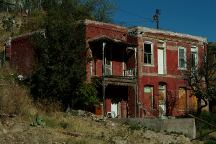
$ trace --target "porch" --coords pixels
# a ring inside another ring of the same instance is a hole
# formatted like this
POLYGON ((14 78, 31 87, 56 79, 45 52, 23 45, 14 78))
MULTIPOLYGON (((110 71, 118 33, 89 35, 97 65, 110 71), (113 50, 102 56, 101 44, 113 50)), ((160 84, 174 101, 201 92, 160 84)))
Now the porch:
POLYGON ((135 45, 127 43, 127 42, 110 38, 106 36, 101 36, 90 40, 88 42, 90 50, 89 53, 90 58, 89 67, 89 73, 91 80, 93 79, 99 81, 101 85, 101 89, 100 87, 102 98, 101 96, 102 106, 102 114, 105 115, 109 114, 115 117, 136 117, 136 110, 137 88, 137 60, 136 56, 137 54, 135 45))

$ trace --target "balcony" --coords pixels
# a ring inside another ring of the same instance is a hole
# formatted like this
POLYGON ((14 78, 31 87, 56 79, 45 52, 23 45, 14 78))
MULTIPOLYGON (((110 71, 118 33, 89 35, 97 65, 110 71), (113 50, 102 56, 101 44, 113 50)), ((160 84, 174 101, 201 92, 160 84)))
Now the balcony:
POLYGON ((134 68, 129 68, 131 69, 127 69, 123 71, 123 76, 126 77, 136 77, 137 73, 136 75, 136 69, 134 68))

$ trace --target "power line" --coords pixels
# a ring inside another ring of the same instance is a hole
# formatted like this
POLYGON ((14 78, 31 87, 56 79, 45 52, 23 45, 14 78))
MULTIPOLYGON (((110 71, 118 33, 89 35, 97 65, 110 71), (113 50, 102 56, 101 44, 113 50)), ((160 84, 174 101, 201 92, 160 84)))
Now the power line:
POLYGON ((141 21, 146 23, 147 22, 151 22, 152 23, 153 22, 151 18, 147 18, 134 13, 120 8, 117 9, 117 10, 125 14, 126 14, 139 18, 139 19, 134 20, 136 19, 132 20, 125 20, 128 22, 133 21, 131 22, 136 21, 141 21))

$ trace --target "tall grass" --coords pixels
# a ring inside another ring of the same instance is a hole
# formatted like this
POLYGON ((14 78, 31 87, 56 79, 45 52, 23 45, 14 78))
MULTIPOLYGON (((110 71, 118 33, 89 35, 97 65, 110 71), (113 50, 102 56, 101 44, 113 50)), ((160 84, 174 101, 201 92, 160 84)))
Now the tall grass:
POLYGON ((7 68, 4 68, 0 69, 0 114, 9 114, 24 115, 30 112, 31 109, 32 111, 32 101, 28 94, 28 90, 24 86, 20 86, 16 80, 16 78, 13 74, 12 71, 7 68))

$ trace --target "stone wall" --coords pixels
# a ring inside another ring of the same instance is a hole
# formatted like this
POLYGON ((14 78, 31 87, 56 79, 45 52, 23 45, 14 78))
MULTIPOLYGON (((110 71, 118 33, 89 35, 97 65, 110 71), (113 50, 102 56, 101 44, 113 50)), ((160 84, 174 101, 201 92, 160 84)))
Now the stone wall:
POLYGON ((124 123, 133 124, 138 124, 149 129, 151 129, 157 131, 161 131, 177 133, 183 134, 188 137, 192 139, 196 138, 196 132, 195 119, 193 118, 188 118, 170 119, 152 119, 134 118, 130 118, 128 119, 113 119, 113 121, 118 121, 124 123))

